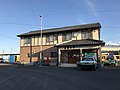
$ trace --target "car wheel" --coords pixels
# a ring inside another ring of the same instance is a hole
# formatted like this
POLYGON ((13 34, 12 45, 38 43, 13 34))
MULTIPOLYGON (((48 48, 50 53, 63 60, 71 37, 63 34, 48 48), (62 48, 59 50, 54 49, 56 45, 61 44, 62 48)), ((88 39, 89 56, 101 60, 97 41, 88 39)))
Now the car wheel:
POLYGON ((79 63, 78 65, 77 63, 77 67, 80 67, 79 63))
POLYGON ((96 71, 96 67, 94 67, 93 70, 96 71))
POLYGON ((80 68, 82 72, 83 70, 85 69, 81 67, 82 68, 80 68))

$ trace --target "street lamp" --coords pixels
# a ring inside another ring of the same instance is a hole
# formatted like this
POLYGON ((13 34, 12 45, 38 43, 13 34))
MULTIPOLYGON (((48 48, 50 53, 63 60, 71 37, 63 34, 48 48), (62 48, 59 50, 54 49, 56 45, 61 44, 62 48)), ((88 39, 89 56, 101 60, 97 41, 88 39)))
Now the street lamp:
POLYGON ((42 15, 40 15, 40 29, 41 39, 40 52, 40 64, 42 64, 42 42, 43 44, 42 35, 42 15))

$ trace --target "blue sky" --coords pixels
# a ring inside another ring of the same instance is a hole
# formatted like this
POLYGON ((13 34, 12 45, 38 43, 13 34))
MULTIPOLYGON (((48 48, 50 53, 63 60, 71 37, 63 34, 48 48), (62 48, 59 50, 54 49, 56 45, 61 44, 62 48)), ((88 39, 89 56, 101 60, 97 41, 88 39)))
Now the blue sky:
POLYGON ((30 31, 40 29, 40 19, 39 15, 42 14, 43 18, 43 29, 50 28, 60 27, 76 25, 100 22, 102 26, 101 31, 101 40, 103 40, 107 43, 114 44, 119 44, 120 42, 120 0, 0 0, 0 42, 1 40, 0 47, 0 52, 8 52, 12 49, 13 52, 19 52, 19 48, 20 44, 19 43, 19 38, 15 35, 30 31))

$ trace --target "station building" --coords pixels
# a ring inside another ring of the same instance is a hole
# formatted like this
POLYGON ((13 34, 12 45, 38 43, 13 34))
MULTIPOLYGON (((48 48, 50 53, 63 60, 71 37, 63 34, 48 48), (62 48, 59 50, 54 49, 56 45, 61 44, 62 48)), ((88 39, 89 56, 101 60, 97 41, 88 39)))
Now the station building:
POLYGON ((70 64, 74 64, 78 61, 79 61, 86 55, 88 55, 95 56, 98 62, 102 61, 101 60, 101 46, 102 48, 105 44, 105 42, 101 40, 100 39, 100 34, 101 24, 99 23, 92 23, 90 24, 85 24, 81 25, 69 26, 58 28, 54 28, 42 30, 42 39, 41 38, 41 30, 37 30, 17 35, 19 38, 20 36, 20 58, 21 62, 32 62, 39 61, 40 59, 40 53, 42 50, 42 57, 45 61, 46 58, 49 58, 50 62, 54 62, 58 65, 60 65, 66 63, 70 64), (41 50, 41 46, 42 44, 42 48, 41 50), (42 40, 42 42, 40 41, 42 40), (31 58, 32 56, 32 60, 31 58))

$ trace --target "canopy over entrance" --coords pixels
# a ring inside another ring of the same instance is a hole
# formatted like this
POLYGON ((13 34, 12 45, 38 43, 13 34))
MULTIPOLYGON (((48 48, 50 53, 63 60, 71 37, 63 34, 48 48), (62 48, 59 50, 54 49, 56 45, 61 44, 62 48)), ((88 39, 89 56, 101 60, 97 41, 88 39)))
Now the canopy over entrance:
POLYGON ((84 40, 72 40, 72 41, 57 45, 56 46, 58 49, 58 64, 65 63, 76 63, 76 62, 81 60, 83 56, 90 54, 92 54, 96 55, 96 57, 99 63, 101 55, 100 52, 101 54, 101 47, 105 45, 105 42, 104 42, 100 40, 86 39, 82 39, 84 40))

